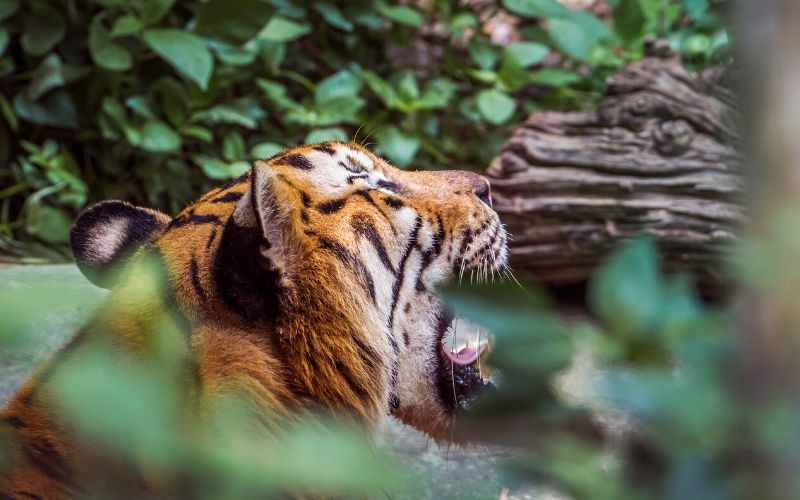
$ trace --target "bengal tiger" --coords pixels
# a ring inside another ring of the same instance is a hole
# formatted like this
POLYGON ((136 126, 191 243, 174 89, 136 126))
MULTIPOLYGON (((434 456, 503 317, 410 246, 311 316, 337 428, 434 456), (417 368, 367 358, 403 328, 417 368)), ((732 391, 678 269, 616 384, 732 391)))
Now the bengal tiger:
POLYGON ((314 406, 375 427, 388 413, 438 439, 447 437, 455 410, 486 383, 472 366, 480 350, 452 354, 441 345, 453 318, 435 292, 436 285, 464 270, 495 270, 507 265, 507 234, 493 209, 489 182, 482 176, 466 171, 403 171, 355 143, 330 142, 287 149, 270 159, 256 162, 246 174, 205 194, 174 217, 122 201, 101 201, 78 216, 71 233, 71 246, 78 266, 89 281, 112 290, 105 307, 42 369, 20 388, 2 413, 2 425, 20 439, 13 467, 0 481, 0 491, 14 498, 56 498, 77 496, 82 490, 82 470, 75 457, 83 455, 92 444, 72 440, 48 394, 52 376, 64 361, 94 342, 110 342, 119 357, 136 357, 149 334, 145 325, 162 315, 178 313, 188 329, 187 346, 192 362, 190 379, 196 393, 208 397, 235 387, 257 402, 265 415, 290 414, 314 406), (118 272, 121 261, 134 269, 144 258, 156 259, 164 275, 167 291, 132 304, 137 271, 118 272))

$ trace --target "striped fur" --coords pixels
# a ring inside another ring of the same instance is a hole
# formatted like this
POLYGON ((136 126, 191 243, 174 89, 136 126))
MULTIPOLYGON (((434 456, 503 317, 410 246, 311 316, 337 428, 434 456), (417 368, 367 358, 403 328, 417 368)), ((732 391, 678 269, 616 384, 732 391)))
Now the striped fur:
MULTIPOLYGON (((184 328, 186 354, 192 368, 186 378, 188 393, 211 397, 233 389, 246 392, 263 410, 265 424, 316 407, 372 427, 389 413, 437 438, 446 437, 457 400, 446 389, 451 366, 445 370, 438 350, 449 321, 433 287, 463 269, 493 269, 506 264, 506 234, 496 215, 485 202, 486 179, 468 172, 407 172, 396 169, 358 144, 332 142, 291 149, 254 165, 249 173, 202 196, 174 218, 119 202, 106 202, 91 208, 76 221, 72 242, 81 269, 97 283, 113 287, 105 308, 52 361, 19 390, 2 414, 4 426, 21 438, 20 461, 7 477, 0 477, 0 491, 15 497, 69 497, 81 492, 81 464, 74 460, 92 445, 69 438, 47 396, 48 383, 64 359, 95 342, 110 342, 119 356, 135 358, 149 340, 148 328, 163 315, 178 315, 184 328), (143 297, 136 267, 154 264, 158 267, 166 292, 153 292, 133 305, 130 296, 143 297), (108 274, 118 260, 130 261, 133 271, 108 274)), ((188 399, 187 411, 198 411, 198 406, 188 399)))

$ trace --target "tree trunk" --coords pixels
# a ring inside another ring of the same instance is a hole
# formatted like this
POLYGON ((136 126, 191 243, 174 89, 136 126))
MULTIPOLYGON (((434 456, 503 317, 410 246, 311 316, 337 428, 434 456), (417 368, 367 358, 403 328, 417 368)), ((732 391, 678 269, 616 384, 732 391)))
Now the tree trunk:
POLYGON ((704 284, 719 284, 722 255, 730 246, 744 220, 742 160, 737 150, 739 142, 737 105, 733 92, 721 83, 724 73, 718 68, 699 73, 688 72, 675 54, 656 42, 648 45, 647 57, 623 69, 609 79, 599 107, 593 112, 549 112, 533 114, 517 129, 487 171, 492 181, 495 207, 514 238, 510 245, 513 268, 529 271, 544 284, 558 285, 582 282, 589 277, 599 260, 626 238, 649 233, 659 244, 668 270, 689 270, 704 284))

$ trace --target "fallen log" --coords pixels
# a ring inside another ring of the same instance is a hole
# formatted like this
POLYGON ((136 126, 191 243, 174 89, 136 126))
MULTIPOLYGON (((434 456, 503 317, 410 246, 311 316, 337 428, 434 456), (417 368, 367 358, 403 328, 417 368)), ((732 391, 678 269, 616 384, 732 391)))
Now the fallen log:
POLYGON ((724 271, 724 258, 746 216, 736 96, 723 82, 725 72, 716 67, 702 72, 687 71, 679 56, 655 41, 647 46, 646 57, 620 70, 608 80, 599 106, 592 112, 536 112, 517 128, 487 172, 492 181, 495 207, 513 237, 510 248, 513 268, 528 271, 547 286, 585 282, 599 261, 627 237, 649 233, 659 244, 667 271, 683 270, 693 273, 701 284, 720 285, 724 271))

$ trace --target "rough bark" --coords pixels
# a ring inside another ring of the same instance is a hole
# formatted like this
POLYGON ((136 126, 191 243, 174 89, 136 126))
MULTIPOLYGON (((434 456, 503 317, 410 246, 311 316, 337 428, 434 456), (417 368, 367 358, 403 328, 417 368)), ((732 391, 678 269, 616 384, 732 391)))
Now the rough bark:
POLYGON ((487 171, 492 181, 495 206, 514 238, 511 244, 512 266, 529 271, 545 284, 556 285, 586 281, 601 258, 626 238, 643 233, 652 235, 660 245, 667 268, 694 272, 702 283, 719 284, 724 253, 735 239, 735 234, 744 221, 742 160, 738 150, 738 111, 733 92, 722 84, 723 72, 714 69, 699 73, 690 72, 680 63, 680 58, 660 44, 649 44, 646 58, 627 66, 609 79, 597 110, 590 112, 548 112, 532 114, 514 133, 487 171))

